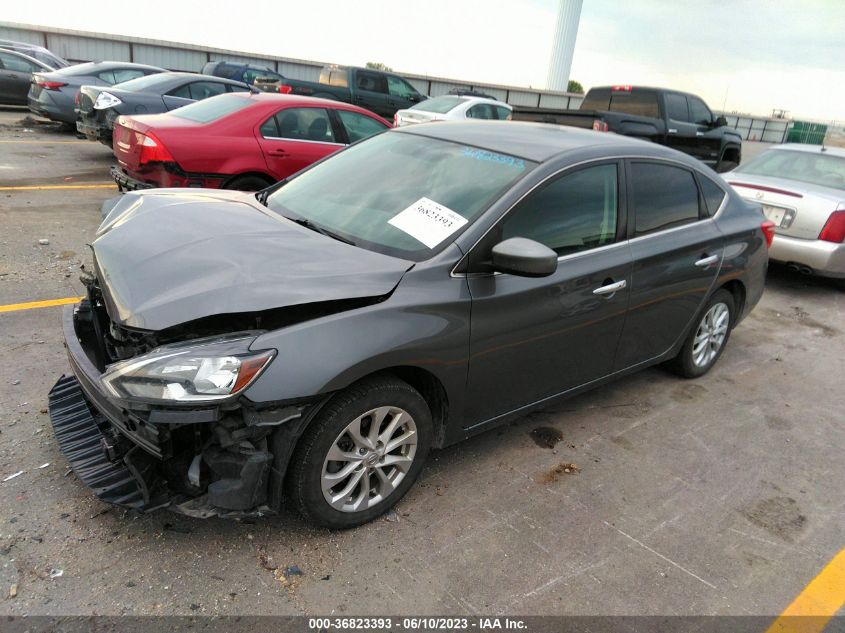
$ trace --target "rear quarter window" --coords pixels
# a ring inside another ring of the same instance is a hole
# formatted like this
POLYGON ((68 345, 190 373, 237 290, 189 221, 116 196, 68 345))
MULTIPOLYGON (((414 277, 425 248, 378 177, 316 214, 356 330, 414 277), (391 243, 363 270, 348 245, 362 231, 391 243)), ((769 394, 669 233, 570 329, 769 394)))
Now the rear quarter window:
POLYGON ((722 188, 710 179, 705 176, 699 175, 699 181, 706 206, 707 214, 711 217, 716 214, 723 202, 727 194, 722 188))

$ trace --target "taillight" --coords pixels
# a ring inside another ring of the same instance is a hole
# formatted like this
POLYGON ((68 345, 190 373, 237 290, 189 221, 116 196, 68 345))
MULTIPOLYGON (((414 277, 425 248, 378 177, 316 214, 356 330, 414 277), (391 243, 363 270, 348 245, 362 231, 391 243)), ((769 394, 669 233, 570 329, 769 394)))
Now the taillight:
POLYGON ((285 84, 280 84, 278 88, 278 92, 282 94, 289 94, 293 91, 293 86, 285 84))
POLYGON ((398 113, 395 113, 393 119, 393 125, 394 127, 398 127, 398 113))
POLYGON ((41 76, 35 75, 33 78, 34 83, 44 89, 51 90, 56 90, 67 85, 67 83, 58 81, 53 81, 47 80, 41 76))
POLYGON ((631 92, 632 90, 632 86, 630 85, 616 85, 612 86, 612 91, 615 92, 631 92))
POLYGON ((81 91, 79 90, 78 90, 75 95, 74 102, 76 107, 77 105, 77 108, 80 104, 81 91))
POLYGON ((845 239, 845 209, 832 212, 819 235, 819 240, 842 244, 845 239))
POLYGON ((761 225, 761 228, 764 235, 766 241, 767 247, 771 247, 774 238, 775 232, 775 223, 769 220, 765 220, 761 225))
POLYGON ((605 132, 609 132, 609 127, 607 122, 596 119, 593 121, 592 128, 594 131, 605 132))
POLYGON ((139 140, 141 147, 141 151, 139 157, 139 165, 143 165, 155 162, 175 162, 173 156, 160 140, 154 134, 148 132, 145 134, 139 134, 139 140))

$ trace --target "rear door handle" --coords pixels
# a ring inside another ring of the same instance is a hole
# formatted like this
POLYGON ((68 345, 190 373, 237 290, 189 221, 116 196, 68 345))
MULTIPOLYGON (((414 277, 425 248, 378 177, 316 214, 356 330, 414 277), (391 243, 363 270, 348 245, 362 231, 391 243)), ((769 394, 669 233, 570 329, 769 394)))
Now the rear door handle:
POLYGON ((594 290, 593 293, 595 295, 613 295, 618 291, 624 289, 627 285, 626 280, 622 280, 617 282, 605 285, 594 290))
POLYGON ((696 136, 699 137, 704 136, 704 133, 702 132, 696 132, 696 136))
POLYGON ((703 268, 706 268, 719 261, 719 257, 718 253, 713 255, 707 256, 695 262, 695 266, 703 268))
POLYGON ((268 151, 268 154, 272 156, 283 157, 288 155, 288 154, 287 150, 281 149, 272 149, 268 151))
POLYGON ((673 128, 669 128, 671 129, 668 129, 668 133, 671 134, 677 134, 678 130, 673 128))

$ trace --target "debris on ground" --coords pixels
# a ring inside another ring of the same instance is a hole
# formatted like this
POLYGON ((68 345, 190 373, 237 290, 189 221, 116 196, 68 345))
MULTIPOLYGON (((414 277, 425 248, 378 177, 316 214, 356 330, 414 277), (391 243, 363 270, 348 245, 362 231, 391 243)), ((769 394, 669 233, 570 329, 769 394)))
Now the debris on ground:
POLYGON ((540 478, 539 483, 544 484, 549 484, 555 482, 561 476, 565 474, 577 474, 581 469, 577 464, 571 463, 561 463, 548 471, 540 478))
POLYGON ((278 568, 274 570, 274 576, 286 589, 291 590, 295 588, 303 574, 302 570, 296 565, 291 565, 281 569, 278 568))
POLYGON ((16 380, 18 379, 11 381, 11 385, 16 386, 20 384, 20 380, 16 380))
POLYGON ((49 245, 49 239, 43 238, 42 238, 38 240, 38 244, 41 245, 49 245))
POLYGON ((278 569, 278 565, 274 564, 272 558, 268 555, 263 550, 259 550, 259 554, 258 559, 260 566, 269 571, 274 571, 278 569))
POLYGON ((321 581, 327 581, 331 579, 331 574, 328 574, 322 577, 321 576, 321 581))
POLYGON ((168 522, 163 524, 163 530, 168 531, 184 534, 190 534, 192 531, 190 527, 182 525, 176 525, 168 522))
POLYGON ((56 569, 54 568, 50 570, 49 575, 50 579, 53 579, 58 578, 63 576, 64 571, 61 569, 56 569))
POLYGON ((399 517, 393 508, 391 508, 385 513, 384 517, 386 521, 391 522, 399 522, 399 517))
POLYGON ((562 434, 560 430, 553 427, 542 426, 532 429, 529 434, 537 445, 544 448, 554 448, 562 439, 562 434))
POLYGON ((19 471, 9 476, 8 476, 1 481, 4 482, 4 483, 13 479, 23 474, 24 474, 25 471, 19 471))
POLYGON ((49 466, 51 464, 48 462, 39 466, 38 469, 43 469, 49 466))
POLYGON ((10 598, 14 598, 17 596, 18 592, 18 586, 16 583, 11 585, 9 592, 9 596, 10 598))

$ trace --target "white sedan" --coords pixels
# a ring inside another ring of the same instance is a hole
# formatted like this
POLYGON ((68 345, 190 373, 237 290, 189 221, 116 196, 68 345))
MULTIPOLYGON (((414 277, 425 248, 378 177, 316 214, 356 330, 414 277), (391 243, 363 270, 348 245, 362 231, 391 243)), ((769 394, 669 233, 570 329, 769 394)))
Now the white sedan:
POLYGON ((423 101, 408 109, 400 110, 394 115, 394 126, 398 127, 412 124, 446 120, 489 119, 512 120, 512 107, 506 103, 488 98, 468 96, 445 95, 423 101))
POLYGON ((845 288, 845 149, 797 144, 785 144, 770 149, 734 170, 722 175, 741 196, 752 202, 762 205, 764 213, 775 225, 775 236, 769 252, 770 259, 784 263, 791 268, 800 272, 839 279, 845 288))

